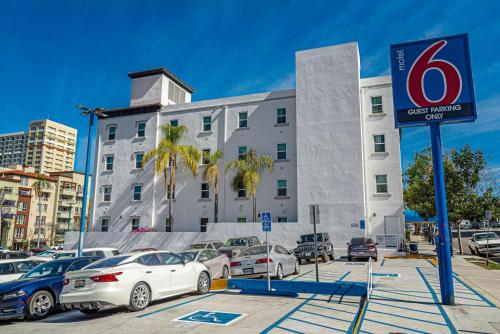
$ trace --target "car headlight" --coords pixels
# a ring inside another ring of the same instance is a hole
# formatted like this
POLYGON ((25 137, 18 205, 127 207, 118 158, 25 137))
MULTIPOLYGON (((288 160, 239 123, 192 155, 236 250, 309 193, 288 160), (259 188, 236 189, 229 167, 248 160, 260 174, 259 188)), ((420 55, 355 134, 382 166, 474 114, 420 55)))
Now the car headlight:
POLYGON ((9 299, 20 297, 26 294, 27 293, 23 290, 20 290, 18 291, 4 294, 2 299, 4 300, 9 299))

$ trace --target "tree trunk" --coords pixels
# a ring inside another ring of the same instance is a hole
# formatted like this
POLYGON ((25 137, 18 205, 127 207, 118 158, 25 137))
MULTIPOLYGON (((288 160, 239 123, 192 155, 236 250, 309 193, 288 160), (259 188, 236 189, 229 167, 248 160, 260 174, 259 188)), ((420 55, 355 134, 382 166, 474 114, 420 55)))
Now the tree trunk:
POLYGON ((253 197, 253 222, 256 222, 256 197, 255 195, 251 197, 253 197))
POLYGON ((462 241, 461 236, 461 229, 459 221, 457 224, 456 222, 457 232, 457 237, 458 241, 459 253, 461 255, 463 255, 462 241))
POLYGON ((174 195, 175 177, 175 168, 176 168, 175 164, 175 160, 171 160, 170 165, 170 172, 169 193, 169 204, 168 202, 169 208, 168 206, 169 214, 169 222, 171 227, 171 231, 173 231, 174 224, 173 219, 173 208, 172 203, 174 199, 174 195))
POLYGON ((218 194, 216 191, 214 194, 214 223, 217 223, 218 221, 218 194))

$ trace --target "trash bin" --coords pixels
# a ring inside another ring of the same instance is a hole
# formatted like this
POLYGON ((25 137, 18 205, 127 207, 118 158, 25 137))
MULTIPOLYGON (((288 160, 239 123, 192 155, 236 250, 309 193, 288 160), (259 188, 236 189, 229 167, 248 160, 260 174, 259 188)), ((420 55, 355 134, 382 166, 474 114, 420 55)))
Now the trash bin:
POLYGON ((410 242, 409 246, 410 254, 418 254, 418 243, 416 242, 410 242))

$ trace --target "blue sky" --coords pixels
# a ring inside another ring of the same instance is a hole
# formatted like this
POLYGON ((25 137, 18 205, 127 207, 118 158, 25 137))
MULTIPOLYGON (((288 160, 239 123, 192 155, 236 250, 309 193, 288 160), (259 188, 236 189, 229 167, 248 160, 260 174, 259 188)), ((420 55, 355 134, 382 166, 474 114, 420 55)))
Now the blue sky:
MULTIPOLYGON (((238 1, 150 1, 98 0, 33 1, 1 0, 0 5, 0 97, 1 133, 26 130, 29 120, 49 118, 77 128, 79 132, 76 169, 83 171, 87 123, 73 106, 79 104, 108 107, 128 106, 131 85, 127 72, 162 66, 166 67, 197 89, 192 100, 198 100, 294 87, 294 51, 354 41, 358 41, 361 55, 361 77, 389 75, 389 44, 467 32, 469 36, 479 120, 474 123, 447 125, 442 130, 446 149, 469 145, 483 150, 492 168, 500 169, 500 92, 499 88, 500 66, 500 2, 496 1, 354 1, 238 1)), ((414 152, 429 145, 428 128, 403 129, 402 150, 403 167, 410 163, 414 152)))

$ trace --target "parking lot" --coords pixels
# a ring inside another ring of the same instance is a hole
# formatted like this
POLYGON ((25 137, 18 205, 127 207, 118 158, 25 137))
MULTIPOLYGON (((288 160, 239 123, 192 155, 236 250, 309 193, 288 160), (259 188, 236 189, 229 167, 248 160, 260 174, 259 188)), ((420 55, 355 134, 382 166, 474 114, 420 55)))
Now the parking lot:
MULTIPOLYGON (((236 290, 212 291, 205 295, 190 295, 156 302, 142 312, 129 312, 124 309, 111 309, 92 315, 83 315, 79 311, 59 312, 41 321, 12 321, 0 323, 1 333, 119 333, 129 332, 170 333, 208 333, 214 330, 218 333, 378 333, 406 333, 410 332, 427 333, 456 333, 451 318, 439 303, 439 289, 437 285, 437 269, 429 260, 380 259, 373 266, 373 292, 369 303, 361 303, 361 297, 348 295, 300 294, 297 298, 241 294, 236 290), (227 317, 227 325, 222 325, 227 317)), ((337 260, 319 264, 321 282, 367 282, 368 262, 346 262, 337 260)), ((457 303, 467 306, 482 307, 484 312, 497 309, 493 303, 476 292, 456 276, 457 303)), ((311 264, 302 265, 300 275, 287 276, 286 280, 301 281, 315 281, 315 265, 311 264)))

